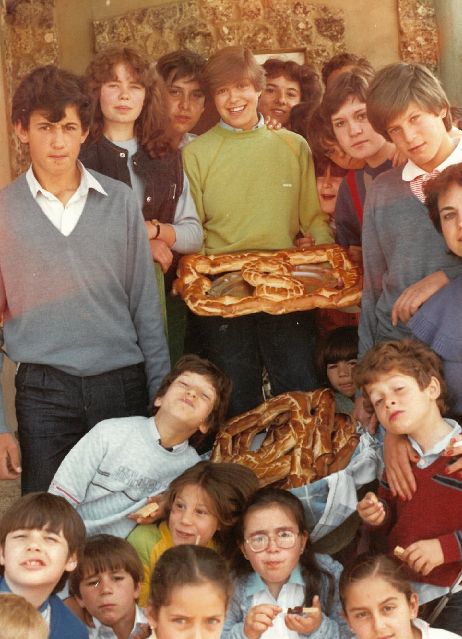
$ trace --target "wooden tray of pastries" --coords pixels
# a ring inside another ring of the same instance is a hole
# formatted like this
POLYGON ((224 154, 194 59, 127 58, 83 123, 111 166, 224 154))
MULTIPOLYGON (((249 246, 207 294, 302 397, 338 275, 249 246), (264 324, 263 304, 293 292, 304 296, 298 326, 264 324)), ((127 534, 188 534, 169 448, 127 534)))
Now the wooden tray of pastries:
POLYGON ((262 312, 276 315, 316 308, 344 308, 357 305, 361 299, 362 279, 361 267, 350 260, 346 251, 335 243, 302 250, 292 249, 281 251, 260 251, 206 256, 199 254, 182 256, 177 271, 178 278, 173 282, 173 291, 181 296, 192 311, 197 315, 230 317, 262 312))

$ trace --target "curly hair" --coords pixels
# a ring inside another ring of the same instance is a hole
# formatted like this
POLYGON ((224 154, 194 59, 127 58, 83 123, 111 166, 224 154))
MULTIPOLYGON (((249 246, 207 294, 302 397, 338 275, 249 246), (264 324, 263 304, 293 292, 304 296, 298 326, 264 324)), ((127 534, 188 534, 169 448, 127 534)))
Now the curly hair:
POLYGON ((103 135, 104 119, 100 104, 101 85, 114 79, 114 69, 116 65, 122 64, 132 73, 134 77, 145 89, 146 93, 142 110, 135 124, 135 134, 139 144, 153 157, 160 156, 170 149, 164 132, 167 124, 167 117, 165 109, 165 101, 162 84, 158 80, 155 68, 142 53, 133 48, 115 46, 104 49, 93 58, 86 71, 85 78, 92 103, 92 122, 90 128, 90 139, 97 139, 103 135))

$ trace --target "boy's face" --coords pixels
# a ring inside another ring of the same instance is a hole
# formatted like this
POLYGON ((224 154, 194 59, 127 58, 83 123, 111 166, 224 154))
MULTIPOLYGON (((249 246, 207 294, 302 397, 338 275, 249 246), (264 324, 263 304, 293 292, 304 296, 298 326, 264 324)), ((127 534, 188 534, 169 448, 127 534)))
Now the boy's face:
POLYGON ((100 92, 100 105, 104 118, 104 126, 117 125, 134 124, 141 113, 143 106, 146 92, 145 88, 133 74, 132 70, 123 63, 119 63, 114 66, 113 71, 114 78, 109 81, 102 84, 100 92))
POLYGON ((185 371, 172 382, 163 396, 155 399, 155 406, 159 406, 159 413, 162 412, 171 419, 175 419, 179 426, 181 425, 187 438, 198 430, 206 434, 208 428, 208 420, 216 401, 216 391, 208 378, 195 372, 185 371))
POLYGON ((113 571, 106 571, 89 576, 83 579, 80 584, 80 596, 76 597, 80 606, 84 607, 91 615, 103 624, 112 627, 126 621, 128 626, 133 626, 135 614, 135 606, 136 600, 139 595, 140 586, 134 582, 133 578, 126 570, 120 569, 113 571))
POLYGON ((358 169, 362 169, 365 163, 363 160, 354 158, 350 155, 349 155, 337 144, 327 143, 326 141, 325 145, 326 149, 325 155, 333 162, 338 166, 344 169, 353 170, 358 169))
POLYGON ((331 121, 334 133, 339 144, 345 152, 355 158, 373 162, 375 158, 379 153, 386 142, 384 138, 372 128, 367 118, 366 104, 354 96, 350 96, 336 113, 331 116, 331 121))
POLYGON ((416 102, 411 102, 406 110, 400 115, 389 122, 387 128, 387 132, 399 151, 407 158, 425 171, 429 173, 448 157, 453 149, 453 144, 446 130, 443 119, 446 115, 446 108, 441 109, 440 113, 434 114, 421 107, 416 102))
POLYGON ((5 577, 9 586, 13 592, 21 594, 31 588, 36 589, 42 588, 51 592, 58 582, 65 571, 72 571, 76 566, 76 559, 74 555, 70 556, 68 544, 62 533, 57 533, 44 529, 19 529, 7 534, 3 548, 0 548, 0 562, 4 567, 5 577))
POLYGON ((167 85, 167 108, 169 120, 169 127, 172 133, 181 136, 191 131, 197 124, 204 110, 205 104, 205 95, 198 81, 193 78, 181 78, 175 80, 169 85, 167 85))
POLYGON ((456 183, 451 183, 446 191, 440 194, 438 198, 438 206, 442 233, 449 249, 455 254, 462 258, 462 186, 456 183))
POLYGON ((277 120, 283 126, 287 126, 290 118, 290 114, 292 107, 300 103, 301 99, 301 92, 300 83, 296 80, 291 79, 284 76, 267 78, 266 86, 263 90, 259 102, 259 109, 265 118, 268 116, 277 120))
POLYGON ((414 436, 428 419, 428 415, 433 415, 436 401, 440 394, 440 385, 436 378, 432 377, 428 386, 422 390, 414 377, 407 375, 396 370, 379 375, 378 379, 365 387, 378 419, 385 429, 393 434, 414 436))
POLYGON ((24 129, 19 121, 15 126, 15 132, 22 143, 28 144, 34 172, 38 180, 42 185, 50 181, 74 175, 77 168, 76 163, 80 150, 81 145, 87 137, 88 131, 83 130, 78 111, 75 105, 67 105, 64 116, 59 122, 50 122, 46 114, 39 111, 32 112, 29 122, 29 129, 24 129))
POLYGON ((348 397, 353 397, 356 390, 352 375, 355 367, 357 363, 357 359, 353 359, 349 360, 340 360, 334 363, 327 364, 326 374, 331 385, 335 390, 348 397))
POLYGON ((257 106, 261 92, 257 91, 251 81, 247 79, 243 79, 238 82, 228 83, 218 87, 215 91, 214 96, 214 100, 216 108, 222 120, 227 124, 235 128, 245 130, 250 130, 257 124, 258 120, 257 106))

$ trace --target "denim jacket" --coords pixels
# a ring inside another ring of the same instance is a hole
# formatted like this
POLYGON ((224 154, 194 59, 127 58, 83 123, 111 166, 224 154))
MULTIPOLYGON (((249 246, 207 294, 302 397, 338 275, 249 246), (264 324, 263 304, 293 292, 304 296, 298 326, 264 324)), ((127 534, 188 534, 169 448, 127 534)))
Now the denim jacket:
MULTIPOLYGON (((252 574, 236 579, 234 593, 227 614, 221 639, 245 639, 244 629, 244 619, 252 605, 254 594, 266 586, 258 575, 252 574)), ((298 635, 302 637, 310 637, 310 639, 349 639, 352 635, 342 615, 342 610, 338 592, 338 581, 343 567, 328 555, 320 554, 315 554, 316 561, 321 568, 328 572, 334 577, 335 585, 334 594, 329 617, 322 613, 322 620, 318 629, 308 634, 298 635)), ((326 608, 328 592, 328 580, 323 576, 321 580, 321 590, 319 594, 322 610, 326 608)), ((289 577, 289 582, 303 584, 300 570, 298 565, 289 577)))

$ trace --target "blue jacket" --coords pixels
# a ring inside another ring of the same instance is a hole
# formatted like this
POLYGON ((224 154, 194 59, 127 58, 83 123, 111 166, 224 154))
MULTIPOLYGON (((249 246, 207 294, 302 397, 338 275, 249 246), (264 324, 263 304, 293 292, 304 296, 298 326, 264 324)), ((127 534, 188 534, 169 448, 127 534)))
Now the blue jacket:
MULTIPOLYGON (((323 611, 321 624, 316 631, 302 636, 312 639, 349 639, 352 635, 343 617, 338 592, 338 582, 342 569, 340 564, 327 555, 321 554, 315 554, 316 560, 319 566, 328 572, 334 577, 335 585, 333 600, 329 617, 327 617, 323 611)), ((246 639, 243 630, 245 617, 252 605, 253 594, 259 589, 256 584, 258 580, 263 587, 264 585, 258 575, 253 573, 238 579, 235 584, 234 593, 227 614, 221 639, 246 639)), ((326 607, 328 591, 328 581, 323 577, 321 581, 321 590, 319 594, 322 610, 326 607)), ((302 583, 300 571, 298 567, 292 573, 289 580, 298 583, 302 583)))
MULTIPOLYGON (((50 606, 50 622, 49 639, 88 639, 89 635, 88 629, 84 625, 63 603, 56 595, 52 595, 43 603, 39 610, 42 613, 50 606)), ((0 582, 0 593, 7 594, 12 592, 3 577, 0 582)))

